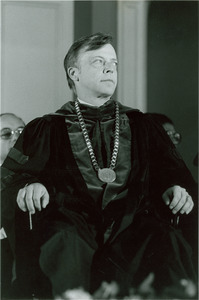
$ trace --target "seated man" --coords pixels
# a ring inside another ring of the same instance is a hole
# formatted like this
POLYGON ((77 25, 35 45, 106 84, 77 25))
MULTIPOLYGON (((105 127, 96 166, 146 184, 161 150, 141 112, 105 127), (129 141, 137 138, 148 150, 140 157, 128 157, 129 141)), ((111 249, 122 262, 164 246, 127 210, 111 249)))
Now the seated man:
POLYGON ((1 166, 9 152, 16 142, 19 136, 23 130, 25 126, 25 124, 23 120, 14 114, 12 113, 2 113, 4 114, 0 114, 0 150, 1 148, 0 155, 0 164, 1 166))
MULTIPOLYGON (((4 113, 0 115, 0 164, 1 166, 9 152, 16 142, 16 141, 23 130, 25 126, 23 120, 12 113, 4 113)), ((11 284, 13 277, 13 254, 9 245, 6 234, 4 228, 1 228, 0 232, 1 236, 1 295, 4 299, 4 297, 9 297, 11 289, 11 284)))
POLYGON ((165 131, 156 125, 152 118, 137 110, 124 106, 119 102, 112 99, 117 83, 117 57, 109 35, 99 33, 78 39, 70 48, 64 60, 64 65, 69 86, 76 94, 75 100, 68 102, 54 114, 49 114, 34 120, 27 125, 15 147, 2 166, 2 218, 16 256, 17 284, 16 297, 29 297, 32 292, 42 298, 59 297, 63 299, 65 294, 72 289, 82 287, 91 293, 97 289, 103 280, 115 280, 120 285, 120 296, 126 296, 130 287, 138 286, 149 273, 153 272, 155 277, 154 286, 159 292, 171 284, 178 284, 181 279, 196 280, 191 260, 191 248, 175 225, 179 215, 191 213, 193 207, 192 192, 193 178, 180 157, 165 131), (10 218, 6 218, 8 210, 10 218))

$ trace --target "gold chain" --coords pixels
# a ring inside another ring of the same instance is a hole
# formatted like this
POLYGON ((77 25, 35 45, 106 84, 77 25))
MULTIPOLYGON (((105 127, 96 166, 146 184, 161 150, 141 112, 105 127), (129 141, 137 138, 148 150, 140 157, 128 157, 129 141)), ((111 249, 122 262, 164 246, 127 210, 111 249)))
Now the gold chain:
MULTIPOLYGON (((75 100, 75 107, 77 115, 82 132, 88 149, 93 166, 96 171, 99 171, 100 168, 97 162, 97 160, 92 146, 91 141, 89 137, 83 117, 77 100, 75 100)), ((113 152, 112 154, 110 166, 109 168, 113 170, 114 169, 116 165, 117 157, 119 149, 119 107, 117 102, 115 102, 115 124, 114 143, 113 152)))

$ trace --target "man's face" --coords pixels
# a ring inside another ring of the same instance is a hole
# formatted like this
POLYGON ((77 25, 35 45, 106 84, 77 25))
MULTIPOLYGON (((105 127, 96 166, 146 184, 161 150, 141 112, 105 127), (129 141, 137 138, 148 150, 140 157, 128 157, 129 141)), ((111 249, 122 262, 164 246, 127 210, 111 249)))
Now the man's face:
POLYGON ((23 129, 24 127, 24 123, 19 119, 14 116, 10 115, 2 115, 0 119, 0 163, 2 164, 11 148, 13 147, 20 133, 23 129))
POLYGON ((77 71, 78 81, 75 81, 77 96, 81 99, 85 99, 86 97, 109 98, 113 95, 117 84, 117 57, 114 49, 111 44, 107 44, 102 47, 98 49, 89 51, 82 50, 78 56, 77 67, 77 71))
POLYGON ((181 135, 177 132, 176 131, 174 125, 170 123, 165 123, 164 122, 163 127, 169 136, 174 145, 176 146, 180 143, 181 139, 181 135))

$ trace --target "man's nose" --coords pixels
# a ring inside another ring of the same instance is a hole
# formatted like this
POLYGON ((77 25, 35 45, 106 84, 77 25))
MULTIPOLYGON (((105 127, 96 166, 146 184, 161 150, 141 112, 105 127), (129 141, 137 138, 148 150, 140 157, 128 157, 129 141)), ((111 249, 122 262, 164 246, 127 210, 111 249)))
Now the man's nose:
POLYGON ((16 141, 18 138, 20 134, 18 131, 14 131, 14 133, 12 137, 12 141, 16 142, 16 141))
POLYGON ((111 62, 105 62, 104 67, 104 73, 108 73, 109 72, 113 73, 114 71, 114 64, 111 62))

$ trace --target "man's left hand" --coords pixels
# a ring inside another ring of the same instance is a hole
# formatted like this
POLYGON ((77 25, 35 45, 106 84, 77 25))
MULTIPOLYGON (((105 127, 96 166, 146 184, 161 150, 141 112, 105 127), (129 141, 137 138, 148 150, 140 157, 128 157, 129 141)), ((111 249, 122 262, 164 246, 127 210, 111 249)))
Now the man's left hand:
POLYGON ((163 193, 162 198, 166 205, 168 205, 170 209, 171 209, 173 214, 179 213, 184 214, 184 213, 189 214, 193 208, 194 204, 192 198, 185 189, 179 186, 174 186, 169 188, 163 193))

